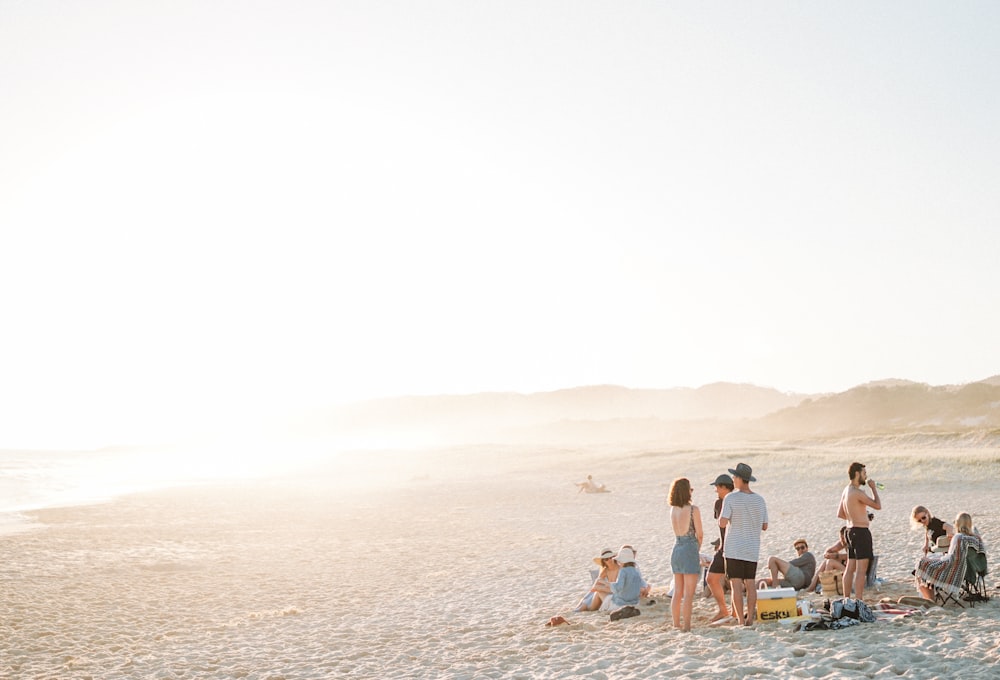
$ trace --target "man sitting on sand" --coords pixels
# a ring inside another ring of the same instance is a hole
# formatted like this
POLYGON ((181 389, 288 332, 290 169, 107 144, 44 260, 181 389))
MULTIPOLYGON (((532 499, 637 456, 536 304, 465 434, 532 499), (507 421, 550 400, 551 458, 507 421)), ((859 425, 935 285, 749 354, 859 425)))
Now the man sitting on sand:
POLYGON ((808 544, 804 538, 799 538, 794 543, 794 548, 798 556, 789 561, 773 556, 768 558, 768 568, 771 573, 771 578, 762 579, 762 583, 768 586, 794 587, 797 591, 806 588, 812 580, 816 569, 816 558, 808 549, 808 544))
POLYGON ((609 491, 603 483, 599 485, 592 480, 592 475, 588 475, 586 480, 575 484, 579 487, 578 493, 584 491, 588 493, 604 493, 609 491))

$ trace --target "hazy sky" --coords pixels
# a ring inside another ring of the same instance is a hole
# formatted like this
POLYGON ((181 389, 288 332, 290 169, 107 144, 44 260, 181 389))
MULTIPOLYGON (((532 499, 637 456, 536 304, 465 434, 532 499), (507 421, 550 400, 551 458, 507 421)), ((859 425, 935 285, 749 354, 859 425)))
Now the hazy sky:
POLYGON ((95 444, 153 438, 216 418, 384 395, 496 390, 530 392, 601 382, 643 387, 697 386, 716 381, 750 382, 790 391, 833 391, 889 376, 939 384, 969 382, 1000 373, 1000 197, 1000 4, 993 2, 596 2, 580 1, 104 1, 0 1, 0 446, 95 444))

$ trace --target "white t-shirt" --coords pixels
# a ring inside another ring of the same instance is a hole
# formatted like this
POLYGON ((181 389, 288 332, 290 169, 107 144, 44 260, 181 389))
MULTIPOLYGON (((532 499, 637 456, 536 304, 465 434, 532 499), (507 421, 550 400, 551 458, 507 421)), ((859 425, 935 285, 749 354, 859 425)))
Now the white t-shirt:
POLYGON ((720 517, 726 518, 730 523, 727 527, 723 553, 726 558, 741 560, 749 562, 757 562, 759 558, 760 542, 763 525, 768 522, 766 503, 760 494, 735 491, 724 496, 720 517))

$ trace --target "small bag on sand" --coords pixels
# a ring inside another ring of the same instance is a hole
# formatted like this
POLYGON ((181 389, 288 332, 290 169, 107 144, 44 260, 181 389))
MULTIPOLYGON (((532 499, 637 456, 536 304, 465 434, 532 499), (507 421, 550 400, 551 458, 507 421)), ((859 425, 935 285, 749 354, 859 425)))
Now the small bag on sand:
POLYGON ((834 597, 844 594, 843 587, 843 571, 825 571, 820 573, 821 590, 823 595, 827 597, 834 597))
POLYGON ((834 619, 840 619, 844 618, 855 619, 864 623, 874 622, 876 618, 873 611, 863 600, 850 598, 842 598, 831 603, 831 614, 834 619))

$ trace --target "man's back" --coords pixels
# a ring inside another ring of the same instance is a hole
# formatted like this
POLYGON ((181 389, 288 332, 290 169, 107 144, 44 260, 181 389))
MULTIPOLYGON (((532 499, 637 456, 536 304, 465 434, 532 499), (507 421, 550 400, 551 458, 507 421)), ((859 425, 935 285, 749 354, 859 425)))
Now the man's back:
POLYGON ((760 539, 763 525, 767 523, 767 513, 765 500, 759 494, 740 491, 728 494, 723 500, 722 516, 727 518, 730 523, 727 528, 724 554, 726 558, 755 562, 759 559, 760 539))

